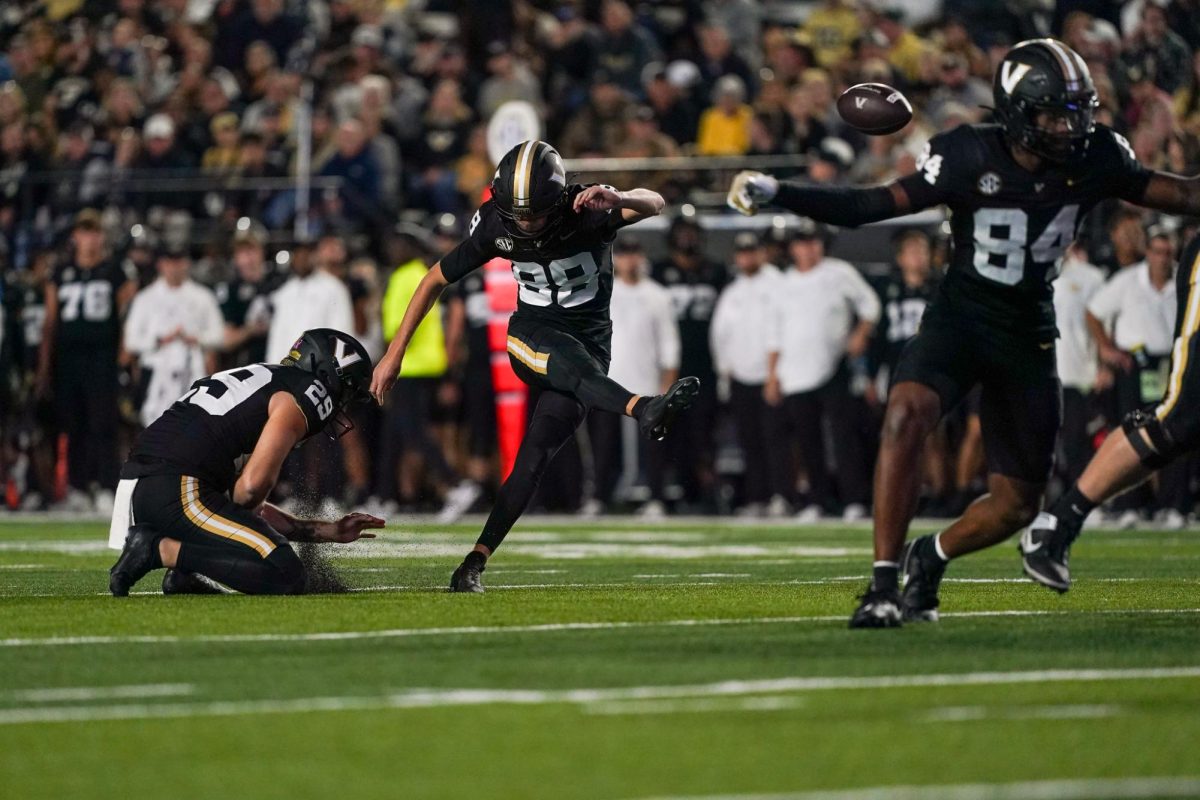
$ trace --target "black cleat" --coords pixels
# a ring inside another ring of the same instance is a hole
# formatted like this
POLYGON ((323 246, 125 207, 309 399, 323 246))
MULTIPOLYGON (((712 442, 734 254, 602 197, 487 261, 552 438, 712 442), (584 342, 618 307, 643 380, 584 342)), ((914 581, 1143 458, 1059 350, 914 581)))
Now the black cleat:
POLYGON ((937 555, 932 534, 907 542, 902 553, 900 563, 900 572, 903 577, 902 606, 903 617, 906 622, 915 621, 937 622, 939 617, 938 610, 939 604, 938 591, 947 563, 937 555))
POLYGON ((903 623, 900 594, 895 590, 877 590, 869 585, 866 592, 860 596, 860 604, 849 621, 849 628, 899 628, 903 623))
POLYGON ((118 597, 128 596, 130 588, 148 573, 162 565, 157 552, 158 541, 161 537, 148 527, 135 525, 129 528, 122 552, 117 561, 110 570, 109 589, 113 596, 118 597))
POLYGON ((1021 554, 1025 574, 1037 583, 1061 593, 1067 592, 1071 585, 1069 566, 1069 548, 1080 533, 1080 528, 1064 525, 1061 519, 1048 512, 1041 512, 1019 539, 1018 549, 1021 554))
POLYGON ((648 439, 659 441, 665 438, 679 414, 691 406, 698 395, 701 381, 695 377, 686 377, 676 381, 664 394, 655 396, 649 400, 639 421, 640 430, 648 439))
POLYGON ((449 592, 464 593, 484 593, 484 587, 481 581, 481 574, 486 568, 484 563, 465 560, 452 574, 449 587, 449 592))
POLYGON ((189 594, 202 595, 216 595, 224 593, 214 585, 196 574, 182 571, 177 569, 167 569, 162 582, 162 594, 167 595, 189 594))

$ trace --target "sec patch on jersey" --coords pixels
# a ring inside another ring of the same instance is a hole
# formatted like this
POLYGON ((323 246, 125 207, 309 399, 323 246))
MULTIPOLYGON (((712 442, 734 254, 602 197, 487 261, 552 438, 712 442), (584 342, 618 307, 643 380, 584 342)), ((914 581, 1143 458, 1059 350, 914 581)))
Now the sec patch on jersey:
POLYGON ((849 87, 837 100, 837 110, 841 117, 850 125, 861 132, 872 135, 886 135, 900 130, 912 119, 913 111, 910 103, 901 92, 885 84, 877 83, 863 83, 849 87))

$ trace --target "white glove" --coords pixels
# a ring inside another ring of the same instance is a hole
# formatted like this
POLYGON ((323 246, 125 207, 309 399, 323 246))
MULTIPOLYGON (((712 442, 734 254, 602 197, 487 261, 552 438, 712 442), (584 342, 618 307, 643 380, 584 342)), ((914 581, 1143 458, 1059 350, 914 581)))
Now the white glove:
POLYGON ((778 179, 757 171, 742 171, 737 174, 733 180, 727 196, 727 204, 733 209, 747 216, 752 216, 757 212, 759 204, 771 201, 776 195, 778 191, 778 179))

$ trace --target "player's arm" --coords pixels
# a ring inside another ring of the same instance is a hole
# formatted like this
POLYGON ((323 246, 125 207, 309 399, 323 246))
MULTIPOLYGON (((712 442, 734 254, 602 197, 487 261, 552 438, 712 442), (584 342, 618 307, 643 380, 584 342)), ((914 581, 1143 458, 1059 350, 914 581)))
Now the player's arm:
POLYGON ((335 521, 321 521, 300 519, 269 503, 264 503, 258 514, 275 530, 292 542, 348 543, 365 538, 375 538, 375 534, 362 532, 366 529, 381 528, 386 524, 384 520, 361 512, 352 512, 335 521))
POLYGON ((448 357, 450 368, 456 368, 463 355, 463 344, 466 328, 466 302, 458 293, 451 293, 446 304, 445 329, 445 347, 448 357))
POLYGON ((44 306, 45 310, 41 343, 39 347, 35 390, 38 396, 44 397, 48 394, 50 387, 50 377, 59 316, 59 306, 57 286, 53 281, 47 281, 44 291, 44 306))
POLYGON ((233 501, 244 508, 258 509, 274 487, 285 459, 294 447, 308 434, 308 422, 292 396, 286 392, 277 392, 272 397, 268 407, 268 418, 256 445, 234 487, 232 494, 233 501))
POLYGON ((394 384, 397 378, 406 348, 417 328, 429 312, 443 290, 449 283, 443 274, 441 262, 437 262, 421 279, 404 313, 403 317, 385 354, 374 369, 370 390, 371 395, 382 405, 386 394, 394 384))
POLYGON ((598 184, 580 191, 574 198, 573 208, 577 213, 583 209, 598 210, 619 210, 621 225, 630 225, 643 219, 659 215, 665 207, 665 201, 659 193, 643 188, 637 188, 626 191, 618 191, 610 187, 598 184))
POLYGON ((727 202, 730 207, 746 215, 755 215, 760 205, 769 203, 822 223, 852 227, 903 215, 918 209, 900 181, 873 187, 843 187, 807 185, 789 181, 781 181, 763 173, 744 170, 735 177, 727 197, 727 202))
POLYGON ((851 266, 846 274, 848 279, 848 300, 858 319, 857 324, 848 337, 846 346, 847 354, 852 360, 865 354, 870 346, 871 340, 882 314, 882 307, 878 296, 875 291, 861 274, 851 266))
POLYGON ((133 301, 139 290, 138 282, 131 277, 127 277, 118 287, 116 294, 118 315, 124 316, 129 309, 133 301))
POLYGON ((1130 354, 1118 348, 1108 333, 1105 324, 1089 310, 1085 312, 1085 323, 1090 334, 1097 345, 1097 354, 1102 365, 1125 372, 1129 371, 1133 365, 1133 360, 1130 354))
POLYGON ((760 172, 744 171, 735 176, 727 197, 727 205, 743 214, 753 215, 761 204, 770 203, 825 224, 853 227, 900 216, 951 201, 956 178, 961 179, 962 162, 968 153, 960 139, 964 134, 957 130, 933 137, 926 145, 916 164, 915 172, 884 185, 867 187, 818 186, 780 180, 760 172))
POLYGON ((1186 177, 1164 172, 1154 171, 1150 175, 1144 190, 1139 198, 1128 198, 1140 205, 1163 212, 1192 216, 1200 215, 1200 176, 1186 177))

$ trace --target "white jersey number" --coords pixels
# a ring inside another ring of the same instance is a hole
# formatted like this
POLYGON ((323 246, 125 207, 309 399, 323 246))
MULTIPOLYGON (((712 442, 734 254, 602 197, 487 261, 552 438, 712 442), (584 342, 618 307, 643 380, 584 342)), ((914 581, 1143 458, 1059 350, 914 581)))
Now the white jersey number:
POLYGON ((1052 280, 1058 273, 1057 263, 1074 237, 1076 221, 1079 209, 1078 203, 1062 207, 1035 242, 1027 245, 1028 229, 1028 216, 1024 210, 1017 208, 980 208, 974 214, 974 267, 980 275, 1003 285, 1012 286, 1019 284, 1023 278, 1027 252, 1034 262, 1055 264, 1047 274, 1047 280, 1052 280))
POLYGON ((565 308, 577 307, 595 298, 598 290, 599 266, 590 252, 583 252, 573 256, 552 261, 547 269, 536 263, 512 261, 512 270, 520 286, 520 300, 532 306, 546 307, 556 304, 565 308))
POLYGON ((272 378, 271 371, 264 365, 257 364, 213 374, 199 385, 180 398, 180 402, 189 402, 202 408, 212 416, 223 416, 269 383, 272 378))
POLYGON ((86 322, 103 322, 110 318, 112 309, 111 305, 112 285, 106 281, 89 281, 87 282, 66 283, 58 289, 61 311, 61 320, 70 322, 78 319, 81 315, 86 322))

